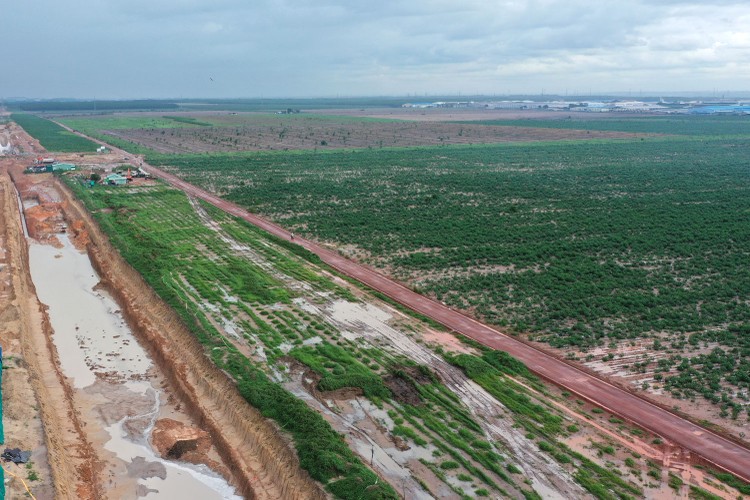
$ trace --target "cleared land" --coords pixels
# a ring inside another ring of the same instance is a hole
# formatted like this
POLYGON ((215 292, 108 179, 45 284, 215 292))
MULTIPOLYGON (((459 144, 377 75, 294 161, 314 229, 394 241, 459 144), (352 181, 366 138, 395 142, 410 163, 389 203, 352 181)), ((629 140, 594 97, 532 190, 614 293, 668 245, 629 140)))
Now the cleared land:
POLYGON ((621 132, 554 129, 542 129, 514 126, 488 126, 446 123, 426 123, 309 115, 273 115, 261 114, 205 115, 179 115, 184 121, 167 128, 165 118, 153 117, 152 121, 136 117, 120 120, 110 118, 64 119, 63 123, 75 129, 90 132, 94 129, 102 140, 128 141, 158 153, 187 153, 284 150, 323 150, 345 148, 386 148, 412 146, 429 146, 453 144, 479 144, 505 142, 554 141, 605 138, 633 138, 632 134, 621 132))

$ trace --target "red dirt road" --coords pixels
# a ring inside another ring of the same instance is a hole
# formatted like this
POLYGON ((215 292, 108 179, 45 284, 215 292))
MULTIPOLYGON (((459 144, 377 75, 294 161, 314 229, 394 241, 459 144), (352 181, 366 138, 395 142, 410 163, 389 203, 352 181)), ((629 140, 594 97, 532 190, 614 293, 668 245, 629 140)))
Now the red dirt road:
MULTIPOLYGON (((295 236, 294 242, 316 254, 326 263, 340 272, 361 282, 408 307, 437 321, 449 328, 494 349, 505 351, 522 361, 536 374, 601 406, 611 412, 659 435, 695 453, 719 467, 750 481, 750 450, 609 383, 468 317, 433 300, 416 293, 384 276, 313 242, 295 236)), ((277 236, 287 239, 291 237, 288 231, 230 202, 226 201, 159 169, 149 166, 149 170, 172 185, 225 211, 243 219, 277 236)))

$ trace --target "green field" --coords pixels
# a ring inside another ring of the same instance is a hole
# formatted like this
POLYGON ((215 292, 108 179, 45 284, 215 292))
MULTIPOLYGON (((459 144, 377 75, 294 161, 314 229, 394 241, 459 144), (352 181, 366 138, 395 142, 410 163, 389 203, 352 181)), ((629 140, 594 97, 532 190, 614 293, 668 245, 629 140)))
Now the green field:
POLYGON ((212 125, 202 120, 200 122, 193 118, 188 118, 180 116, 168 116, 170 115, 158 116, 130 114, 126 115, 105 115, 93 117, 73 117, 63 118, 59 121, 74 129, 79 130, 87 134, 103 130, 133 129, 144 128, 163 129, 212 125))
MULTIPOLYGON (((646 358, 630 368, 638 371, 654 369, 659 382, 675 397, 691 399, 700 394, 720 406, 724 415, 739 416, 750 385, 750 351, 744 326, 750 319, 749 215, 750 207, 747 122, 735 117, 691 117, 683 121, 656 119, 650 130, 685 136, 618 142, 473 146, 377 150, 156 157, 154 162, 173 167, 183 177, 276 220, 294 232, 343 247, 346 251, 452 306, 467 309, 487 321, 559 347, 613 346, 639 338, 651 338, 660 360, 646 358), (696 136, 700 130, 714 130, 722 136, 696 136)), ((596 127, 613 126, 643 129, 642 121, 590 121, 578 126, 596 127)))
POLYGON ((570 113, 560 112, 561 118, 553 120, 549 119, 528 119, 473 121, 464 123, 491 125, 517 126, 532 127, 608 131, 653 133, 698 136, 722 136, 745 135, 750 134, 750 119, 746 116, 697 116, 687 115, 656 117, 652 116, 644 117, 604 117, 594 120, 581 118, 581 113, 570 113))
MULTIPOLYGON (((506 444, 488 440, 480 421, 428 366, 420 365, 396 351, 387 343, 346 338, 325 317, 299 305, 298 299, 306 297, 321 305, 321 297, 356 302, 353 295, 316 271, 317 258, 297 246, 271 236, 208 205, 192 206, 182 192, 160 185, 147 188, 88 188, 67 176, 76 194, 82 199, 116 247, 164 300, 171 304, 207 350, 215 364, 235 379, 242 395, 265 415, 275 420, 293 438, 302 466, 339 498, 393 498, 396 492, 374 476, 343 443, 338 434, 312 409, 284 388, 292 361, 306 367, 317 380, 317 390, 328 391, 356 388, 385 414, 381 423, 392 434, 430 458, 419 461, 462 498, 486 491, 491 495, 537 497, 527 484, 506 444), (243 355, 247 349, 264 352, 263 357, 243 355), (226 325, 231 320, 232 335, 216 325, 226 325), (208 228, 207 217, 221 232, 208 228), (289 283, 306 283, 304 290, 289 283), (254 258, 240 252, 247 247, 254 258), (263 263, 273 263, 273 273, 263 263)), ((504 353, 482 350, 456 356, 438 351, 448 363, 458 368, 504 405, 508 422, 552 460, 558 461, 581 485, 595 493, 638 495, 640 488, 566 447, 561 441, 579 428, 563 425, 563 417, 526 384, 544 393, 544 386, 520 363, 504 353)), ((412 326, 403 333, 405 338, 413 334, 412 326)))
POLYGON ((56 124, 48 120, 33 115, 25 114, 17 114, 13 113, 10 118, 23 128, 28 134, 37 139, 44 148, 52 152, 95 152, 99 145, 89 140, 75 135, 56 124))
POLYGON ((744 263, 748 255, 750 199, 747 192, 750 120, 742 116, 610 116, 593 119, 561 116, 559 120, 514 120, 478 122, 495 125, 665 134, 627 140, 374 149, 167 155, 103 134, 100 130, 184 128, 195 135, 201 124, 240 128, 247 123, 277 125, 285 120, 326 121, 324 116, 231 115, 179 121, 171 117, 113 116, 65 120, 70 125, 146 157, 153 163, 171 167, 188 180, 279 221, 292 231, 342 247, 348 254, 385 271, 449 305, 469 310, 484 320, 557 347, 587 350, 597 346, 610 349, 647 339, 652 354, 624 368, 637 373, 654 373, 653 384, 679 399, 693 399, 699 394, 720 407, 721 416, 739 417, 750 385, 750 349, 744 324, 750 319, 750 272, 744 263))
POLYGON ((101 101, 51 101, 23 102, 17 105, 21 111, 40 112, 62 112, 116 110, 118 111, 139 110, 168 109, 176 109, 180 106, 171 101, 150 100, 112 101, 105 100, 101 101))

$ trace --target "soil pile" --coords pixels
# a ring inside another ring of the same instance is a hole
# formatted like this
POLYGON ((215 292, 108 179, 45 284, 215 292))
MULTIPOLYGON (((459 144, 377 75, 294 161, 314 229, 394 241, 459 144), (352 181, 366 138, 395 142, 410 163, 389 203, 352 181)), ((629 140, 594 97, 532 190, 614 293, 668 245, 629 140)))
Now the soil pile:
POLYGON ((61 244, 54 234, 65 231, 66 227, 59 204, 52 203, 32 207, 25 210, 26 221, 28 230, 30 236, 38 241, 60 248, 61 244))
POLYGON ((161 457, 173 459, 177 459, 197 464, 205 463, 209 460, 207 454, 211 446, 210 436, 207 432, 197 428, 185 425, 181 422, 167 418, 162 418, 155 423, 151 438, 152 444, 161 457))

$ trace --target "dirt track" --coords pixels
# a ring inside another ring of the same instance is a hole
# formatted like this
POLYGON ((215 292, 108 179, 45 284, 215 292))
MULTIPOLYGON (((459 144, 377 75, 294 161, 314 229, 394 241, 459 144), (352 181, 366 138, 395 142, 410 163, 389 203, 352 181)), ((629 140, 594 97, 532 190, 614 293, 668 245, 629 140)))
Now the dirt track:
MULTIPOLYGON (((601 406, 606 409, 696 453, 708 461, 745 479, 750 481, 750 450, 592 375, 487 326, 439 303, 416 293, 388 278, 315 243, 295 237, 294 242, 321 257, 324 262, 341 272, 363 283, 418 312, 430 317, 457 332, 495 349, 506 351, 522 361, 538 375, 601 406)), ((232 203, 215 196, 172 175, 150 166, 150 172, 191 195, 200 198, 225 211, 241 218, 279 237, 290 238, 290 232, 232 203)))

